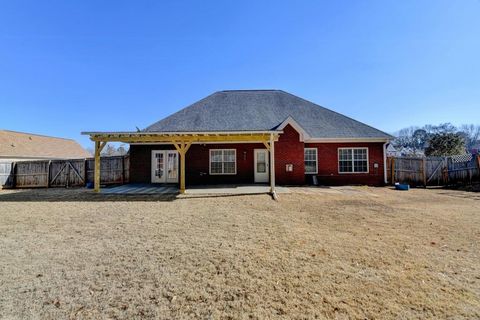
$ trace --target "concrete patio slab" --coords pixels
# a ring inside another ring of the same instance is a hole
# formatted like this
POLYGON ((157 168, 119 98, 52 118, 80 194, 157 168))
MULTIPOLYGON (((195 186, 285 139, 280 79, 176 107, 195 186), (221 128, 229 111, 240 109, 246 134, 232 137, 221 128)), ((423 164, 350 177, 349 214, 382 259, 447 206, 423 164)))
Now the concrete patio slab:
MULTIPOLYGON (((194 186, 186 189, 185 194, 190 195, 213 194, 227 194, 231 195, 252 194, 262 194, 270 192, 270 186, 266 185, 217 185, 215 186, 209 185, 207 186, 194 186)), ((290 193, 289 188, 285 187, 281 187, 277 186, 275 191, 279 194, 290 193)))
POLYGON ((175 185, 167 185, 145 184, 127 184, 123 185, 110 187, 105 187, 101 189, 101 194, 123 194, 146 195, 150 194, 155 195, 163 194, 161 195, 174 194, 178 194, 180 189, 175 185))
MULTIPOLYGON (((264 194, 270 192, 270 187, 267 185, 207 185, 203 186, 193 186, 186 189, 185 195, 232 195, 255 194, 264 194)), ((177 185, 144 184, 127 184, 118 186, 107 187, 101 188, 101 194, 134 195, 138 195, 179 194, 179 189, 177 185)), ((289 188, 276 186, 276 192, 279 194, 290 193, 289 188)))

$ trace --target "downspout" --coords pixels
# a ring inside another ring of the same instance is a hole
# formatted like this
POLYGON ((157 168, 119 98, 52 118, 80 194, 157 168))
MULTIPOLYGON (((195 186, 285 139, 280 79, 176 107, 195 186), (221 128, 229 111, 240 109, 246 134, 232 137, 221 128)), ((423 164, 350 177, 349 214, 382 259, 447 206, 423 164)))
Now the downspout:
POLYGON ((383 145, 383 155, 384 173, 384 182, 387 186, 388 183, 387 172, 387 166, 386 159, 387 161, 386 150, 387 144, 389 143, 388 139, 383 145))

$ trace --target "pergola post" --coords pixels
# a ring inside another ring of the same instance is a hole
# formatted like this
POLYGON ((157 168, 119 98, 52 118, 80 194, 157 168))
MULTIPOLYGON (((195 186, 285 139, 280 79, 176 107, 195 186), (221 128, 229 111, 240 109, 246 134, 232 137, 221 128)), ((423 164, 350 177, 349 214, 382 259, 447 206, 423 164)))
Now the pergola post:
POLYGON ((185 188, 186 190, 185 183, 186 177, 185 170, 185 162, 186 154, 192 143, 191 141, 187 143, 182 141, 178 144, 179 143, 174 143, 175 148, 176 148, 179 153, 180 157, 180 192, 181 194, 185 193, 185 188))
POLYGON ((94 169, 94 191, 99 193, 100 189, 100 181, 101 183, 100 176, 101 178, 100 171, 100 163, 101 161, 100 154, 102 150, 105 146, 106 142, 95 141, 95 151, 94 160, 95 164, 94 169))
POLYGON ((270 147, 269 149, 270 153, 270 194, 271 192, 273 198, 275 199, 277 198, 275 188, 275 168, 274 141, 273 134, 270 134, 270 139, 269 143, 270 147))

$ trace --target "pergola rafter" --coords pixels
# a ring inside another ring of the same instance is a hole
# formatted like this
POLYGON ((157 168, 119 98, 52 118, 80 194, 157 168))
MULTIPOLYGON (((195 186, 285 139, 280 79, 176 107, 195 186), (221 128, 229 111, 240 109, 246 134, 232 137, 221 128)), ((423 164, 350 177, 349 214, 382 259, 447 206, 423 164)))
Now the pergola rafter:
POLYGON ((278 140, 279 135, 283 131, 250 131, 248 132, 186 132, 182 133, 174 132, 85 132, 81 134, 89 135, 91 140, 95 142, 95 191, 100 191, 100 153, 105 146, 107 142, 140 143, 171 143, 179 153, 180 157, 180 192, 185 193, 185 163, 186 153, 192 144, 232 142, 245 143, 263 143, 270 154, 270 190, 273 196, 276 197, 275 188, 274 142, 278 140))

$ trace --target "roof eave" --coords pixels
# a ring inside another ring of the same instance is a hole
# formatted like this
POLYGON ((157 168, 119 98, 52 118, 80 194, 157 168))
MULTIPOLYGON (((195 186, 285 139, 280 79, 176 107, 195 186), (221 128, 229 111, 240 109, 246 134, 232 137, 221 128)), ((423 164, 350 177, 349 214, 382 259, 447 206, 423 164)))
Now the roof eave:
POLYGON ((385 138, 359 137, 349 137, 347 138, 311 138, 304 141, 306 143, 357 143, 366 142, 370 143, 381 142, 383 143, 388 142, 392 140, 392 138, 384 137, 385 138))

